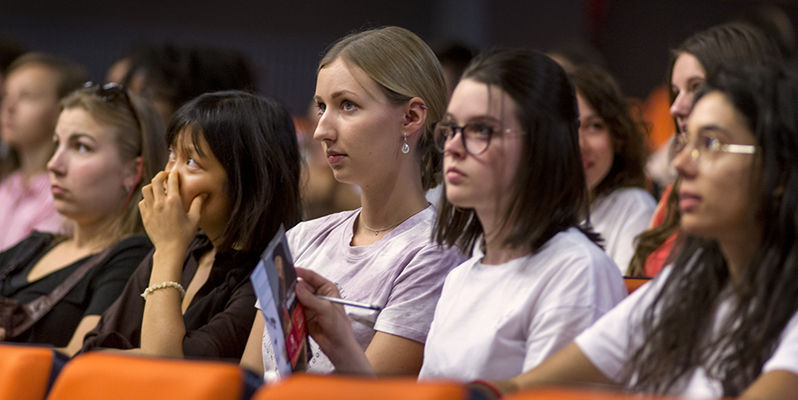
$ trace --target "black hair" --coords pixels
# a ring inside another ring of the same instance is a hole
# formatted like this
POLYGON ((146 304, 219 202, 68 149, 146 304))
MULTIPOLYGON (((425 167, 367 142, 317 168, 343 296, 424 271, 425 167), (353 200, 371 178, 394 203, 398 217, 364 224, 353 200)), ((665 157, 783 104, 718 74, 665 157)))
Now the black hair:
POLYGON ((275 100, 240 91, 225 91, 204 94, 186 104, 175 113, 167 130, 167 142, 173 145, 185 134, 189 134, 196 152, 203 156, 199 138, 204 138, 215 157, 224 168, 227 174, 225 193, 231 206, 229 223, 223 232, 218 251, 223 252, 231 249, 258 252, 262 251, 283 223, 288 230, 301 220, 302 210, 299 192, 300 180, 300 158, 294 125, 290 114, 284 106, 275 100))

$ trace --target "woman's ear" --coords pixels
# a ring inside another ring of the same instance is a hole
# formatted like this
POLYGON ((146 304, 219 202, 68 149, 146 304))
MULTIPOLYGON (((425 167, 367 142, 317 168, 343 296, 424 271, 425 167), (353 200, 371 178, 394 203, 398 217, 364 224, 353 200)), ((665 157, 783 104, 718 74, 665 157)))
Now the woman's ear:
POLYGON ((123 184, 125 188, 130 188, 131 190, 137 186, 140 182, 143 170, 143 156, 139 156, 128 162, 123 180, 123 184))
POLYGON ((423 99, 415 97, 410 99, 405 106, 404 113, 404 117, 402 131, 407 133, 408 139, 421 129, 424 130, 427 116, 427 108, 423 99))

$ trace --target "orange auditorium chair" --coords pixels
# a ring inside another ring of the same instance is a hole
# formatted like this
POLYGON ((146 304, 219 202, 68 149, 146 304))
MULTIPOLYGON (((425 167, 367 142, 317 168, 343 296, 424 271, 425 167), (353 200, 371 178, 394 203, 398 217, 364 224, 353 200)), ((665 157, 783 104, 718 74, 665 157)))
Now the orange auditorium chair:
POLYGON ((640 287, 646 283, 651 280, 651 278, 645 277, 632 277, 624 276, 624 280, 627 290, 628 294, 631 294, 640 287))
POLYGON ((466 391, 462 384, 448 381, 428 382, 417 382, 415 378, 370 378, 350 377, 338 375, 325 375, 297 374, 276 383, 262 386, 254 395, 253 400, 307 400, 314 399, 337 400, 369 400, 373 399, 388 400, 464 400, 466 391))
POLYGON ((0 344, 0 400, 43 400, 52 380, 66 361, 67 357, 55 352, 52 348, 4 344, 0 344))
POLYGON ((113 353, 94 352, 78 355, 66 365, 54 384, 48 400, 99 400, 103 399, 130 400, 138 399, 155 400, 241 400, 244 392, 244 378, 245 372, 234 363, 207 361, 163 359, 125 355, 113 353))

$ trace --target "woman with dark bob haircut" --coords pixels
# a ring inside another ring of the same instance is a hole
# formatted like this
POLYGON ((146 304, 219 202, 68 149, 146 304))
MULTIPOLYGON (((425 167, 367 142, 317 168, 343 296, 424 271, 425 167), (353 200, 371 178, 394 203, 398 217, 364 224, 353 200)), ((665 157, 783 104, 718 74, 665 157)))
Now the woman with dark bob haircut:
POLYGON ((630 106, 614 79, 605 71, 597 66, 585 65, 568 70, 569 76, 575 87, 579 109, 579 141, 583 165, 590 197, 590 222, 604 240, 603 247, 624 274, 634 251, 634 237, 646 230, 657 203, 650 194, 642 189, 645 182, 645 166, 647 154, 644 126, 632 116, 630 106))
POLYGON ((88 335, 83 351, 99 347, 135 349, 144 354, 160 356, 240 359, 255 315, 255 295, 248 276, 258 261, 260 253, 282 224, 290 228, 300 220, 299 178, 300 170, 297 140, 289 112, 277 102, 243 92, 229 91, 204 94, 180 108, 169 124, 167 139, 170 144, 170 157, 167 166, 144 190, 144 199, 140 204, 145 227, 155 247, 155 252, 142 263, 132 277, 119 300, 104 314, 97 328, 88 335))
POLYGON ((705 90, 699 92, 687 126, 685 144, 672 161, 681 181, 678 191, 682 231, 687 237, 675 261, 652 282, 639 289, 577 338, 575 342, 528 373, 497 385, 505 394, 551 381, 614 384, 641 392, 703 398, 738 397, 742 399, 794 399, 798 380, 798 289, 794 280, 798 273, 798 171, 798 113, 793 106, 798 102, 798 74, 793 70, 759 67, 719 70, 716 77, 710 76, 705 90))
MULTIPOLYGON (((564 346, 627 295, 622 279, 613 262, 592 239, 596 236, 580 224, 587 218, 588 196, 578 144, 576 99, 573 88, 561 66, 543 54, 523 49, 494 49, 476 57, 464 73, 451 98, 444 118, 436 124, 435 141, 444 156, 445 198, 436 224, 435 239, 444 247, 458 247, 473 257, 452 270, 446 279, 427 340, 419 379, 508 379, 530 369, 564 346)), ((337 308, 308 294, 314 292, 337 296, 336 285, 309 271, 301 270, 296 293, 316 320, 307 322, 312 333, 340 370, 364 374, 372 372, 361 363, 362 353, 350 345, 351 332, 337 308)))

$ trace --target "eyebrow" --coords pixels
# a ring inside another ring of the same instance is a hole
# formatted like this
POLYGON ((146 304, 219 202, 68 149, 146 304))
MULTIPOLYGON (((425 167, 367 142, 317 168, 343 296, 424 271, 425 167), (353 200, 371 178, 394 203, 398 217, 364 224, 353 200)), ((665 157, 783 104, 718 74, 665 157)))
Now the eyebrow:
POLYGON ((716 133, 722 135, 726 139, 730 139, 729 135, 729 131, 717 125, 712 124, 710 125, 706 125, 699 128, 696 133, 697 135, 709 133, 716 133))
MULTIPOLYGON (((90 139, 92 142, 97 143, 97 139, 93 136, 90 135, 86 133, 76 132, 78 133, 73 133, 67 134, 65 139, 68 140, 66 141, 81 139, 79 138, 83 137, 90 139)), ((57 132, 55 132, 54 136, 58 137, 59 136, 57 132)))
MULTIPOLYGON (((345 90, 339 90, 332 93, 330 97, 331 99, 335 99, 339 97, 346 96, 358 96, 353 92, 349 90, 343 89, 345 90)), ((314 99, 314 100, 318 101, 322 100, 321 96, 315 94, 314 99)))
MULTIPOLYGON (((501 123, 501 120, 489 115, 478 115, 468 118, 467 121, 470 122, 480 121, 485 122, 492 122, 501 123)), ((456 122, 457 120, 453 115, 447 112, 442 120, 453 122, 456 122)))

